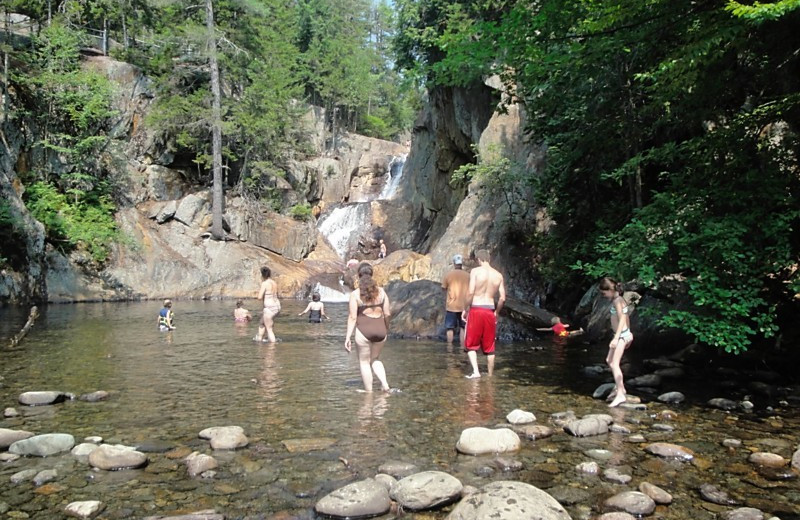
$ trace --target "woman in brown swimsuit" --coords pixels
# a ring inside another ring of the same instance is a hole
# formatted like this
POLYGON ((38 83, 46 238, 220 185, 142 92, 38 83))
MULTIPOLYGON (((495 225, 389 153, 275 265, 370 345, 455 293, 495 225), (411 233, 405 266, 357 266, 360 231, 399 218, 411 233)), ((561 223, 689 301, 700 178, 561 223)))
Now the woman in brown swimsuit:
POLYGON ((390 392, 383 363, 378 359, 388 334, 388 321, 390 314, 390 304, 387 296, 382 288, 378 287, 372 276, 372 267, 364 262, 359 268, 359 288, 351 293, 349 303, 349 311, 345 349, 351 351, 351 338, 354 331, 361 375, 366 392, 372 392, 373 380, 373 372, 380 382, 383 391, 390 392))

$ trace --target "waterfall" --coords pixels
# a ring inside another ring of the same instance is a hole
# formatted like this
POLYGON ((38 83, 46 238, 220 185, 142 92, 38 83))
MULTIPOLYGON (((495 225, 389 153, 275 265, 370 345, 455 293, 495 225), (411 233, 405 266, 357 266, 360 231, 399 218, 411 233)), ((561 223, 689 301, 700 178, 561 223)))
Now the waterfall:
POLYGON ((329 242, 342 259, 356 246, 359 234, 369 226, 369 214, 370 210, 369 203, 353 203, 335 208, 318 223, 318 230, 329 242))
POLYGON ((320 301, 325 302, 333 303, 336 302, 349 302, 349 294, 323 285, 318 282, 315 286, 313 292, 320 293, 320 301))
POLYGON ((404 171, 405 162, 407 158, 407 154, 403 154, 398 156, 394 156, 389 165, 389 178, 386 182, 377 200, 389 200, 393 198, 396 193, 398 187, 404 171))

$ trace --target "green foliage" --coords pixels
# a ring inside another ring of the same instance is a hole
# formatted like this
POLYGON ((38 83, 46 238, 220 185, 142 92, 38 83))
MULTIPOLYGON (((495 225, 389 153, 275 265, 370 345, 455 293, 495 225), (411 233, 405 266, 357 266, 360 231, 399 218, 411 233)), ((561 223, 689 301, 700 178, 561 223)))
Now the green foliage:
POLYGON ((312 208, 308 202, 293 205, 289 212, 292 217, 297 220, 306 221, 310 219, 312 215, 312 208))
POLYGON ((44 224, 48 239, 66 251, 77 249, 89 254, 93 262, 101 264, 107 260, 113 243, 121 238, 114 219, 115 206, 108 196, 95 193, 86 194, 82 199, 73 202, 54 185, 42 181, 29 186, 25 193, 27 206, 33 216, 44 224))

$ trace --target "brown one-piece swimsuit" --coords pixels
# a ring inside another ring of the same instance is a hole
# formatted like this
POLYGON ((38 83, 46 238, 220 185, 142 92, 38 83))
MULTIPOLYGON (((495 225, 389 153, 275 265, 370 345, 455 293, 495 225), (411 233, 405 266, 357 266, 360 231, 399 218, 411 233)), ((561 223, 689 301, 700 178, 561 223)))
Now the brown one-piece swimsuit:
POLYGON ((362 302, 358 305, 357 314, 356 326, 360 333, 369 341, 375 343, 384 341, 386 339, 388 332, 382 307, 383 305, 383 299, 381 302, 376 304, 365 304, 362 302), (372 317, 364 314, 364 310, 377 307, 382 309, 380 317, 372 317))

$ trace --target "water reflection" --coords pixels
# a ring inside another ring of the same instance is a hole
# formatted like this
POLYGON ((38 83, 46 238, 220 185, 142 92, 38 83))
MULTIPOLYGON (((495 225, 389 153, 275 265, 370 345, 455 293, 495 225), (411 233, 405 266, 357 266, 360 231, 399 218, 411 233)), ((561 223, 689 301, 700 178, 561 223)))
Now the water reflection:
POLYGON ((465 379, 465 387, 463 413, 463 421, 466 426, 484 426, 494 417, 496 412, 494 395, 495 385, 494 379, 486 376, 476 379, 465 379))

